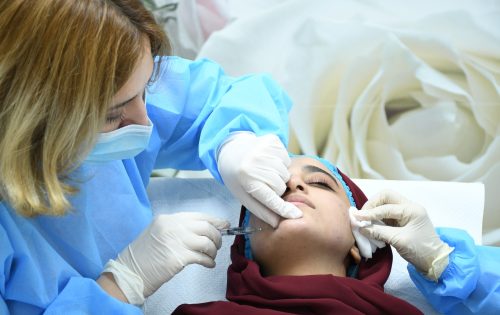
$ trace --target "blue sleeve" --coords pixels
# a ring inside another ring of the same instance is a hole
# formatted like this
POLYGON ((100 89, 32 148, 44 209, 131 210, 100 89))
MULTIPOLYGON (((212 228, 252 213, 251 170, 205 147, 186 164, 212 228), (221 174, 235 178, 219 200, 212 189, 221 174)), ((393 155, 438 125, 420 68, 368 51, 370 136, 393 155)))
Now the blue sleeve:
POLYGON ((408 269, 411 278, 417 287, 436 310, 445 314, 500 314, 500 247, 476 246, 470 236, 463 230, 448 228, 437 228, 437 232, 443 241, 455 249, 449 256, 449 264, 437 282, 430 281, 420 274, 413 265, 409 264, 408 269))
POLYGON ((86 278, 80 277, 72 277, 57 297, 44 312, 45 315, 68 314, 143 314, 141 309, 137 307, 120 301, 112 297, 102 290, 95 280, 86 278))
MULTIPOLYGON (((8 230, 11 226, 4 226, 0 215, 0 266, 1 270, 0 279, 0 314, 132 314, 142 314, 141 308, 121 302, 107 294, 93 279, 82 277, 74 270, 57 262, 57 256, 51 260, 47 257, 43 258, 44 264, 37 263, 37 259, 44 256, 44 249, 40 247, 39 252, 34 253, 24 250, 20 235, 15 235, 16 231, 12 229, 8 230)), ((5 211, 0 205, 0 211, 5 211)))
POLYGON ((148 90, 146 101, 149 116, 155 126, 150 142, 149 157, 156 159, 152 165, 157 168, 168 168, 198 170, 208 168, 216 179, 220 179, 216 163, 217 149, 232 131, 251 131, 258 135, 275 133, 286 146, 288 139, 288 113, 291 107, 291 101, 284 91, 267 75, 252 75, 235 78, 226 76, 221 68, 215 63, 205 59, 194 61, 185 60, 177 57, 162 58, 160 75, 148 90))

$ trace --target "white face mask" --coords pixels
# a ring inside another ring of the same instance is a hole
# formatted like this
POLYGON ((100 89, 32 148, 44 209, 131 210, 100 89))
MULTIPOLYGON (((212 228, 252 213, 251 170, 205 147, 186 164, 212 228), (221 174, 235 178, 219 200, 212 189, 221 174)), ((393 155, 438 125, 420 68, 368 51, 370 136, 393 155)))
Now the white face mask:
POLYGON ((106 133, 101 133, 95 146, 84 162, 95 163, 102 163, 115 160, 129 159, 137 155, 145 149, 148 145, 153 126, 152 122, 148 118, 149 126, 132 124, 106 133))

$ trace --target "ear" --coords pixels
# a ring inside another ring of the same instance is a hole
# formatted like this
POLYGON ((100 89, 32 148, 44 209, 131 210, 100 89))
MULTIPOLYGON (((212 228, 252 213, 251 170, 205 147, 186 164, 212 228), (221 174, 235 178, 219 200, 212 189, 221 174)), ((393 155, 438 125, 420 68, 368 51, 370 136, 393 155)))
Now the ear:
POLYGON ((354 244, 351 248, 349 252, 355 264, 359 264, 361 261, 361 256, 358 247, 354 244))

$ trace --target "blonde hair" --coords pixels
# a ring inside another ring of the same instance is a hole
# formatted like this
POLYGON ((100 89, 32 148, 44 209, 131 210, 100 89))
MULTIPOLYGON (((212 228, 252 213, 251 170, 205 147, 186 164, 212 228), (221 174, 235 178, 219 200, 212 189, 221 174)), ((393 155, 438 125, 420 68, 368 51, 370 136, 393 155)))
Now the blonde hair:
POLYGON ((144 49, 145 37, 150 41, 152 56, 169 54, 170 47, 165 34, 139 0, 48 0, 38 1, 11 0, 0 2, 0 197, 8 202, 17 212, 24 216, 45 215, 64 215, 71 207, 66 195, 77 192, 69 177, 92 147, 105 120, 105 116, 115 94, 131 75, 144 49))

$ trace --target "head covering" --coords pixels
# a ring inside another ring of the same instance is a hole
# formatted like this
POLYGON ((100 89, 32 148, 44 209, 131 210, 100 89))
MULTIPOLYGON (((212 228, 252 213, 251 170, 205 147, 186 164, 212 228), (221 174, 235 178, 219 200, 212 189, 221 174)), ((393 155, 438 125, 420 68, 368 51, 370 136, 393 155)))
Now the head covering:
MULTIPOLYGON (((357 278, 353 278, 330 275, 286 276, 262 276, 257 263, 245 257, 245 237, 237 236, 231 248, 231 255, 232 263, 228 270, 228 277, 226 297, 228 301, 211 302, 193 305, 181 305, 172 314, 255 314, 259 315, 308 314, 422 314, 418 309, 405 301, 385 293, 383 287, 389 275, 392 263, 392 253, 389 246, 377 250, 371 260, 364 260, 360 263, 357 278)), ((352 199, 357 208, 361 208, 367 199, 361 189, 338 169, 326 161, 322 159, 320 161, 331 170, 334 169, 351 194, 352 199)), ((245 209, 243 206, 240 217, 240 225, 244 219, 245 209)))

